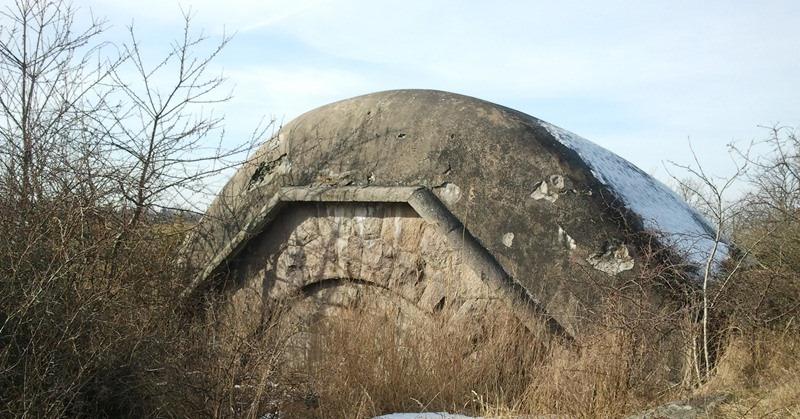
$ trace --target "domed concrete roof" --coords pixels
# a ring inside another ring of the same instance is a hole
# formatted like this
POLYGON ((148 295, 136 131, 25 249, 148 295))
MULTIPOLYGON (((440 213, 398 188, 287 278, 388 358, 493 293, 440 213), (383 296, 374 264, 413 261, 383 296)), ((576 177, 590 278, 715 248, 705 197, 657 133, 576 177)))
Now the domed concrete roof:
MULTIPOLYGON (((433 90, 400 90, 375 93, 333 103, 303 114, 285 126, 236 172, 211 206, 189 245, 187 263, 197 274, 187 293, 193 294, 222 281, 237 265, 241 252, 257 247, 254 241, 265 240, 265 229, 279 220, 292 204, 305 202, 404 203, 437 228, 453 247, 470 249, 464 260, 478 277, 493 283, 506 297, 528 299, 538 312, 572 333, 595 302, 599 288, 620 286, 636 276, 646 247, 655 244, 691 269, 707 259, 714 231, 701 216, 661 183, 620 157, 576 135, 521 112, 467 96, 433 90)), ((724 259, 726 250, 723 244, 718 260, 724 259)))

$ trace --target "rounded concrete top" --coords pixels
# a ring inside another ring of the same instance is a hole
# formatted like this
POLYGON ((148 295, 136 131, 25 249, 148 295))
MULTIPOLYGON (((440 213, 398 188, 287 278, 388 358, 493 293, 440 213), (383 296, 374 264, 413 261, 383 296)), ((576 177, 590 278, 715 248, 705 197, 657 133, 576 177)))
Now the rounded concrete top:
POLYGON ((458 94, 429 90, 397 90, 370 94, 336 102, 305 113, 284 126, 275 137, 263 145, 246 164, 238 170, 208 210, 190 247, 189 265, 200 270, 226 247, 283 187, 399 187, 420 186, 430 189, 512 278, 556 314, 564 301, 591 299, 592 290, 578 287, 569 279, 579 275, 595 275, 612 284, 635 271, 638 252, 636 236, 646 230, 692 265, 707 257, 709 225, 667 187, 618 156, 578 136, 523 113, 496 104, 458 94))

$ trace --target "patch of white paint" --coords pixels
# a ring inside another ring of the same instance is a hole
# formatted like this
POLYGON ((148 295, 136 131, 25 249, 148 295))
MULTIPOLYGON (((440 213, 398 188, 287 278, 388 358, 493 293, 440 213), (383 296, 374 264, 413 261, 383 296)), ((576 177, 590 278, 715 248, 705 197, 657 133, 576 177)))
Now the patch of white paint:
POLYGON ((543 181, 539 183, 539 185, 533 192, 533 193, 529 196, 535 200, 539 200, 543 199, 549 202, 555 202, 558 198, 558 194, 550 194, 549 191, 548 185, 546 181, 543 181))
POLYGON ((634 259, 630 256, 628 248, 625 244, 614 246, 608 246, 602 251, 592 255, 587 258, 587 262, 596 269, 612 276, 625 271, 633 269, 635 265, 634 259))
POLYGON ((358 235, 362 237, 365 235, 365 222, 367 218, 368 214, 368 207, 356 207, 354 212, 353 219, 354 224, 358 235))
POLYGON ((502 243, 507 247, 512 247, 514 238, 514 233, 510 232, 503 234, 502 241, 502 243))
POLYGON ((558 226, 558 240, 563 246, 569 250, 574 250, 577 246, 575 240, 568 234, 566 232, 559 224, 558 226))
POLYGON ((434 190, 443 201, 448 204, 453 204, 457 203, 460 199, 462 194, 460 188, 454 183, 447 182, 442 185, 438 187, 434 188, 434 190))
POLYGON ((401 217, 396 216, 395 218, 394 216, 394 239, 395 243, 400 243, 401 239, 403 224, 403 218, 401 217))
POLYGON ((535 200, 539 200, 543 199, 549 202, 554 202, 558 199, 560 194, 564 191, 566 184, 564 177, 558 174, 549 176, 546 180, 540 182, 536 188, 530 196, 535 200))

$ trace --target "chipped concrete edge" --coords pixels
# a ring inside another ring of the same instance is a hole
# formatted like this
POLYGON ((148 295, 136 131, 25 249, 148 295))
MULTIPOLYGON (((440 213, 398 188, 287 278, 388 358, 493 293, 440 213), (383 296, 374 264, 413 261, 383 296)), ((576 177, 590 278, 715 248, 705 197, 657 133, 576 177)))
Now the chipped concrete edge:
POLYGON ((467 264, 486 281, 490 284, 499 297, 507 302, 520 321, 532 328, 529 322, 533 319, 543 320, 551 332, 572 340, 569 334, 522 285, 511 277, 488 250, 472 235, 455 215, 451 213, 436 195, 427 188, 421 186, 405 187, 359 186, 331 187, 294 186, 281 188, 245 225, 203 268, 181 295, 181 299, 186 299, 198 292, 227 261, 235 257, 245 247, 249 240, 265 229, 276 217, 282 208, 287 204, 299 202, 369 202, 406 203, 425 220, 435 225, 453 247, 463 250, 467 264))

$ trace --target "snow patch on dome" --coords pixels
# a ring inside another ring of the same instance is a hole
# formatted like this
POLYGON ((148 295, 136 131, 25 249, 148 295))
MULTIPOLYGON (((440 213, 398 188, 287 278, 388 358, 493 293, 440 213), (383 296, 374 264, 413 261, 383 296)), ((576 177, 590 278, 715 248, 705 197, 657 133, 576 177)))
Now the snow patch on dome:
MULTIPOLYGON (((672 247, 685 257, 688 262, 702 269, 714 249, 715 230, 702 215, 689 205, 668 187, 623 158, 573 133, 543 121, 539 121, 540 125, 546 129, 560 143, 576 152, 589 167, 595 178, 609 189, 627 208, 641 217, 645 229, 655 233, 660 237, 664 244, 672 247)), ((719 243, 714 258, 715 269, 728 257, 729 249, 727 243, 719 243)))

